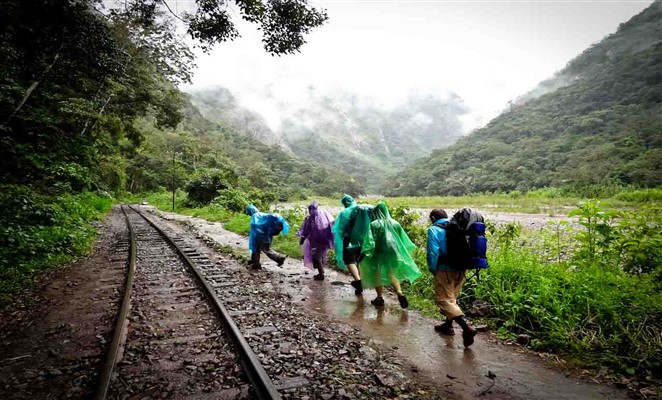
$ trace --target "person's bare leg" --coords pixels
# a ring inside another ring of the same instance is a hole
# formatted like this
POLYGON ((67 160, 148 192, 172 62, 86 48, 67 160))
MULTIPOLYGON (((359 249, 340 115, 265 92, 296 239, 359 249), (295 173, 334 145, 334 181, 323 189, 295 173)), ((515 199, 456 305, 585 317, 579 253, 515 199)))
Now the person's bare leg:
POLYGON ((400 282, 393 276, 391 276, 391 283, 393 288, 399 296, 402 296, 403 295, 400 282))
POLYGON ((377 286, 375 289, 377 293, 378 298, 379 297, 383 297, 383 286, 377 286))
POLYGON ((356 264, 347 264, 347 267, 354 280, 358 280, 362 279, 360 277, 359 271, 356 264))
POLYGON ((400 281, 392 274, 390 274, 390 278, 393 289, 395 290, 397 294, 398 300, 402 308, 404 309, 408 308, 408 301, 406 297, 402 292, 400 281))

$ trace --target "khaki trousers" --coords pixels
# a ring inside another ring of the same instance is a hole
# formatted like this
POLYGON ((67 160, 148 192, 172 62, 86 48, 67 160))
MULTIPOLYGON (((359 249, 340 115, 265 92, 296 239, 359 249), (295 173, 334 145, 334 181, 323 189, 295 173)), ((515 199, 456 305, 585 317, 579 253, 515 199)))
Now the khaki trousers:
POLYGON ((464 315, 464 314, 457 304, 457 299, 461 291, 462 286, 465 279, 466 271, 462 270, 463 271, 437 271, 434 277, 435 283, 435 300, 441 314, 445 315, 448 319, 452 319, 464 315))

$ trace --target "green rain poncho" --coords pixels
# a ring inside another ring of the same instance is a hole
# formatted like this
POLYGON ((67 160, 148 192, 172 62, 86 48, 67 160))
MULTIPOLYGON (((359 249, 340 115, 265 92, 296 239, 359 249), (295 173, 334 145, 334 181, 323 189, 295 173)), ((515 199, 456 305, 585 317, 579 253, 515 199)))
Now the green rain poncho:
POLYGON ((385 203, 381 202, 372 210, 373 220, 370 225, 370 229, 364 240, 362 250, 365 256, 360 265, 360 272, 364 288, 373 288, 377 286, 390 286, 392 276, 399 281, 408 280, 412 282, 422 275, 411 255, 417 246, 413 244, 399 223, 391 218, 385 203))
POLYGON ((334 246, 336 254, 336 259, 339 269, 346 270, 347 268, 343 260, 343 250, 345 246, 349 249, 361 247, 365 237, 369 231, 370 221, 370 212, 373 206, 357 205, 355 201, 351 196, 346 194, 340 201, 345 207, 336 218, 332 231, 334 235, 334 246))

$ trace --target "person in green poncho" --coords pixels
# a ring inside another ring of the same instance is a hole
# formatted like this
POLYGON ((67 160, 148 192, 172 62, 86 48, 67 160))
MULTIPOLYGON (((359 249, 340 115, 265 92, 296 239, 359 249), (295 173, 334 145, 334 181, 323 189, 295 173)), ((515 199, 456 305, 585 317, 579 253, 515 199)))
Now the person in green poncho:
POLYGON ((361 205, 357 205, 353 197, 346 194, 341 200, 342 205, 345 207, 336 218, 332 231, 334 235, 334 246, 336 253, 336 258, 339 269, 344 270, 349 270, 354 279, 351 284, 355 289, 355 294, 360 295, 363 290, 361 278, 359 273, 358 266, 362 256, 361 246, 366 235, 370 228, 370 216, 371 206, 361 205))
POLYGON ((409 238, 400 224, 391 218, 385 202, 381 202, 372 210, 372 220, 369 231, 364 240, 362 250, 365 257, 359 267, 364 288, 376 288, 377 296, 371 303, 378 308, 384 306, 383 286, 391 285, 397 293, 398 301, 403 309, 408 308, 408 301, 402 292, 400 282, 406 280, 412 282, 422 275, 411 254, 417 247, 409 238))

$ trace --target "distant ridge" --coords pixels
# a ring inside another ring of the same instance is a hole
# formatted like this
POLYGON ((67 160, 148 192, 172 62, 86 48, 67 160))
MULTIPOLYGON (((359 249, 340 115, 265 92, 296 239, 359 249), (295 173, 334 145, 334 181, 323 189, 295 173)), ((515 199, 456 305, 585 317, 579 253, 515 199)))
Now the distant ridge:
POLYGON ((526 190, 550 186, 561 187, 565 186, 578 187, 594 184, 632 184, 649 187, 662 186, 662 2, 659 0, 621 26, 617 31, 586 50, 555 75, 516 101, 511 108, 480 129, 447 148, 435 151, 428 157, 417 160, 400 173, 391 177, 382 188, 386 195, 426 195, 447 194, 458 195, 475 192, 526 190))

